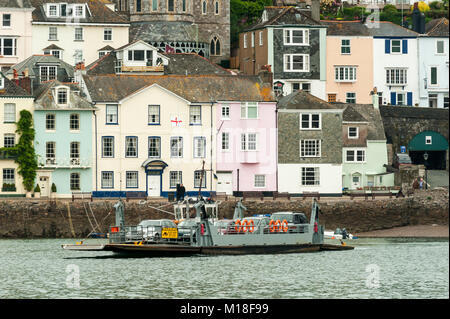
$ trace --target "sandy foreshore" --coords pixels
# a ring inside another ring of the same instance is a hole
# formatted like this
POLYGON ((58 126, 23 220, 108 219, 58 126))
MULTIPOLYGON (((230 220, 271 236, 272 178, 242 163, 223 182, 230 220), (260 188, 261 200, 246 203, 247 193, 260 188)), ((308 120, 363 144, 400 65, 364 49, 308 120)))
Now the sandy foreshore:
POLYGON ((361 238, 366 237, 432 237, 449 238, 449 225, 438 225, 435 224, 431 225, 419 225, 413 226, 397 227, 388 229, 365 232, 353 234, 361 238))

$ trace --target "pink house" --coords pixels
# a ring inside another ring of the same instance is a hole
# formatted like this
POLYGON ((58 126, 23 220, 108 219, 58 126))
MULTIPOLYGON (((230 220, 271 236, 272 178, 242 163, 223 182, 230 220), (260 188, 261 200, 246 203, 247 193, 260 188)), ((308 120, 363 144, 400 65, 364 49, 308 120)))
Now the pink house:
POLYGON ((261 191, 277 191, 277 128, 276 105, 271 89, 261 87, 260 96, 251 101, 221 101, 216 104, 217 136, 216 170, 217 180, 217 192, 224 192, 230 195, 234 192, 261 191))

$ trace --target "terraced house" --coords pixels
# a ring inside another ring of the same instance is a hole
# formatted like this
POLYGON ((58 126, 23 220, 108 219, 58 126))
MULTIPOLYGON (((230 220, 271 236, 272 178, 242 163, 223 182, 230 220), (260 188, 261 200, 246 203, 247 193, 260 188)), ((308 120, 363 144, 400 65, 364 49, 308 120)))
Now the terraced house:
POLYGON ((8 149, 14 147, 18 143, 20 136, 16 133, 17 127, 16 123, 20 118, 20 111, 25 110, 33 113, 33 96, 19 85, 19 80, 15 81, 8 80, 0 71, 0 136, 1 140, 0 145, 0 196, 23 196, 26 192, 22 184, 22 179, 18 172, 18 165, 15 161, 16 157, 9 154, 8 149))

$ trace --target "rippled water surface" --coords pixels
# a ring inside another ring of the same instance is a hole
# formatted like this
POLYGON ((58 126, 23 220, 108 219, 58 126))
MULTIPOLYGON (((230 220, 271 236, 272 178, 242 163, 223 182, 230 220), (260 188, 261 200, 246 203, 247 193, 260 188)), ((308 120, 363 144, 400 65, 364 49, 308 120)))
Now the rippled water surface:
MULTIPOLYGON (((359 239, 349 242, 356 249, 351 251, 324 252, 297 254, 196 257, 158 258, 116 258, 111 252, 86 252, 66 251, 61 248, 61 243, 75 243, 75 240, 48 239, 44 240, 0 240, 0 298, 449 298, 449 241, 432 239, 359 239), (79 273, 79 287, 75 284, 79 273)), ((102 240, 90 240, 92 244, 102 240)))

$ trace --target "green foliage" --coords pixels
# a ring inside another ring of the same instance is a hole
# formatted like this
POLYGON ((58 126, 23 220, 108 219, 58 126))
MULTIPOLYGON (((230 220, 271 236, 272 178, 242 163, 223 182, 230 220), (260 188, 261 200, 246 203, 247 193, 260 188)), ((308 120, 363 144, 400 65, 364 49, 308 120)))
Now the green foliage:
POLYGON ((398 11, 394 5, 389 4, 387 5, 383 8, 382 12, 387 14, 389 13, 394 14, 398 12, 398 11))
POLYGON ((52 193, 56 193, 57 191, 57 189, 55 183, 52 183, 51 187, 51 191, 52 193))
POLYGON ((20 113, 20 118, 16 125, 18 126, 16 131, 20 136, 18 143, 15 148, 17 151, 17 159, 15 160, 18 165, 18 173, 22 176, 24 188, 29 192, 33 189, 34 182, 36 175, 37 166, 37 162, 34 148, 33 143, 35 135, 35 131, 33 127, 33 123, 32 114, 26 110, 22 110, 20 113))
POLYGON ((40 193, 41 189, 40 191, 40 187, 39 184, 36 184, 36 188, 35 186, 34 191, 36 193, 40 193))
POLYGON ((16 191, 16 189, 15 184, 12 184, 4 183, 2 187, 2 192, 12 192, 16 191))

